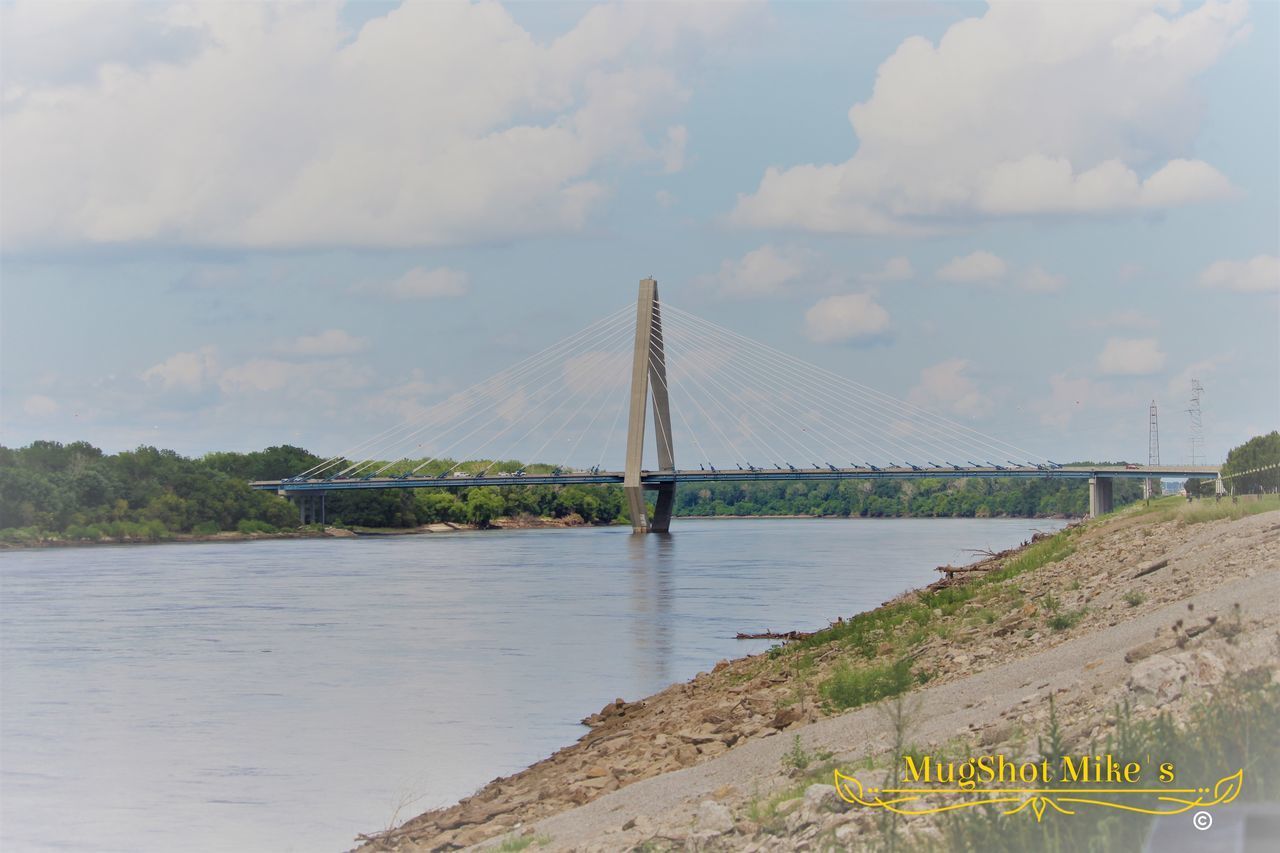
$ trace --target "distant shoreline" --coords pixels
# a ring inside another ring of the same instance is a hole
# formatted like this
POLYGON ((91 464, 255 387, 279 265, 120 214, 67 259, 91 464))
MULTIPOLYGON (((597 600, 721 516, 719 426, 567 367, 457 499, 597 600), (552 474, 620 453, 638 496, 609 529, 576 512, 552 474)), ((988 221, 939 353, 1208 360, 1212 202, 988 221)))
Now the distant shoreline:
MULTIPOLYGON (((464 523, 436 523, 413 528, 359 528, 329 527, 322 529, 300 529, 280 531, 274 533, 226 531, 213 534, 178 533, 159 539, 125 538, 107 538, 96 540, 51 539, 34 542, 0 543, 0 552, 40 550, 54 548, 82 548, 148 545, 209 543, 239 543, 274 540, 307 539, 350 539, 403 536, 434 535, 457 532, 484 532, 491 531, 624 526, 628 523, 617 522, 607 525, 588 524, 575 516, 571 520, 551 518, 528 519, 500 518, 486 528, 464 523)), ((896 520, 919 519, 939 520, 948 519, 985 520, 993 519, 1074 521, 1072 516, 1059 515, 1043 516, 991 516, 984 519, 968 516, 886 516, 880 517, 793 515, 698 515, 694 516, 676 516, 675 520, 707 521, 730 521, 760 519, 773 520, 896 520)))

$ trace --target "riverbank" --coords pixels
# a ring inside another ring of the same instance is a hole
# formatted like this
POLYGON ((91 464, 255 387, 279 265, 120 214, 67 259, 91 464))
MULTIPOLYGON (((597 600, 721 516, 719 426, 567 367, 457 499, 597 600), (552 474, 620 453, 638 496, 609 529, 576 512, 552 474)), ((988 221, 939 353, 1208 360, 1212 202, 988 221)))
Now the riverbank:
MULTIPOLYGON (((104 537, 96 539, 77 539, 56 535, 24 541, 0 541, 0 551, 54 548, 76 548, 100 546, 147 545, 170 543, 225 543, 288 539, 347 538, 382 536, 407 536, 491 530, 556 529, 596 526, 627 526, 629 522, 613 522, 609 524, 596 524, 588 522, 575 512, 559 517, 524 515, 494 518, 485 526, 460 522, 440 522, 405 528, 352 526, 346 527, 314 525, 290 530, 244 532, 238 531, 222 531, 214 533, 174 533, 153 537, 104 537)), ((754 519, 800 520, 859 520, 843 516, 769 515, 722 516, 678 516, 685 520, 731 520, 754 519)), ((1030 518, 1049 518, 1062 521, 1066 516, 1031 516, 1030 518)))
POLYGON ((289 530, 262 532, 222 531, 208 534, 186 533, 171 533, 161 537, 106 537, 90 540, 81 540, 64 537, 53 537, 17 542, 0 542, 0 551, 53 548, 73 548, 103 546, 148 545, 171 543, 225 543, 288 539, 351 538, 379 536, 405 536, 487 530, 544 529, 589 526, 579 515, 571 514, 560 518, 525 516, 495 518, 485 528, 475 524, 448 522, 421 525, 413 528, 395 528, 343 527, 315 525, 289 530))
POLYGON ((906 694, 918 705, 910 743, 1024 752, 1054 713, 1060 714, 1063 741, 1080 745, 1115 732, 1117 702, 1132 700, 1137 721, 1162 711, 1187 715, 1198 698, 1233 676, 1259 669, 1275 673, 1280 611, 1280 514, 1274 501, 1189 505, 1169 499, 1078 525, 1017 550, 985 558, 962 572, 766 654, 718 663, 712 671, 637 702, 615 701, 583 721, 591 728, 577 743, 512 776, 496 780, 455 806, 430 812, 367 841, 367 850, 447 850, 500 838, 512 846, 534 842, 556 849, 707 848, 744 849, 810 849, 820 836, 844 843, 877 830, 867 813, 844 811, 812 774, 817 766, 883 766, 891 738, 879 699, 906 694))

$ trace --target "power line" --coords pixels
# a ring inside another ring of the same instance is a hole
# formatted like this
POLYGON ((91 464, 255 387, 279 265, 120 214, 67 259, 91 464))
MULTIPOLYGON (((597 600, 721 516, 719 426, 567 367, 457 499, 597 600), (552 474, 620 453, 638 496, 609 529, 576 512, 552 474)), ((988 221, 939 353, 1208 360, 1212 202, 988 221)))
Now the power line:
POLYGON ((1190 435, 1191 465, 1198 465, 1204 457, 1204 442, 1202 418, 1200 399, 1204 388, 1197 379, 1191 379, 1191 391, 1190 408, 1186 410, 1190 418, 1190 435))

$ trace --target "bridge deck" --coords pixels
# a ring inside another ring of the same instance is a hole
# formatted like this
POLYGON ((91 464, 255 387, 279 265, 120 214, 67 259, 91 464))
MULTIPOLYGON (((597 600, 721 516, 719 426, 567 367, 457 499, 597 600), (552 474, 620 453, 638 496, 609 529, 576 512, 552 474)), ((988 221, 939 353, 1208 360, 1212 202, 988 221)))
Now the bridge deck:
MULTIPOLYGON (((1037 467, 1006 467, 890 468, 730 469, 702 470, 648 471, 642 473, 642 484, 649 489, 668 482, 778 481, 817 481, 832 480, 1002 478, 1088 479, 1093 477, 1138 479, 1159 478, 1217 478, 1220 470, 1214 466, 1107 466, 1038 468, 1037 467)), ((493 486, 605 484, 622 484, 623 472, 601 472, 468 477, 393 477, 271 480, 251 482, 251 488, 282 493, 317 492, 359 489, 406 489, 493 486)))

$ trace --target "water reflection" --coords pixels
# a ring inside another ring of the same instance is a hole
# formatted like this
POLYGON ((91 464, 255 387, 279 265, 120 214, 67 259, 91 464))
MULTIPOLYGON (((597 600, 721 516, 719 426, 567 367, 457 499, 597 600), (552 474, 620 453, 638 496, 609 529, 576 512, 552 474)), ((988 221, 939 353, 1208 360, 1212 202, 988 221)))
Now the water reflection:
POLYGON ((672 674, 672 659, 674 638, 673 605, 675 594, 674 576, 676 556, 675 538, 669 533, 634 534, 629 538, 627 551, 631 584, 631 631, 635 673, 637 682, 665 685, 676 679, 672 674))

